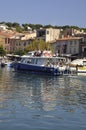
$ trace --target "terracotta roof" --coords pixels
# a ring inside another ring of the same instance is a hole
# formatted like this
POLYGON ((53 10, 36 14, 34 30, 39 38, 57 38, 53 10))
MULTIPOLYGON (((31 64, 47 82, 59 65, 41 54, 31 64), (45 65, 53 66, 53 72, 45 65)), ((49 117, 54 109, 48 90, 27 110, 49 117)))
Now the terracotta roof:
POLYGON ((83 38, 84 37, 63 37, 65 38, 60 38, 52 41, 49 43, 54 43, 58 41, 62 41, 75 40, 79 40, 83 38))
POLYGON ((4 31, 0 31, 0 36, 7 37, 9 38, 16 34, 15 32, 4 31))
POLYGON ((60 38, 56 40, 56 41, 69 40, 78 40, 83 38, 81 37, 63 37, 65 38, 60 38))

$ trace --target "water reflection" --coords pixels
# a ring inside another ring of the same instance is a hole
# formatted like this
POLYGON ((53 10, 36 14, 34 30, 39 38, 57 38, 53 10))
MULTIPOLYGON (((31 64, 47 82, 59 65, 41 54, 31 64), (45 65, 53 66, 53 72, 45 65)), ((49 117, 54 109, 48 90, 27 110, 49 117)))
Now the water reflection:
POLYGON ((70 77, 72 76, 66 77, 52 77, 46 76, 34 75, 23 73, 18 73, 9 68, 2 68, 4 69, 0 69, 0 129, 12 130, 27 129, 37 130, 44 129, 48 130, 57 129, 62 129, 64 128, 65 130, 73 128, 77 129, 81 128, 86 128, 86 122, 85 124, 86 118, 85 116, 86 112, 86 85, 85 77, 70 77))
POLYGON ((27 74, 21 73, 13 72, 13 70, 7 70, 7 68, 2 69, 4 70, 0 70, 0 109, 2 108, 6 108, 8 103, 16 103, 10 105, 15 105, 16 109, 18 106, 30 109, 41 109, 46 111, 50 111, 58 108, 58 106, 61 106, 64 110, 65 106, 68 110, 68 106, 76 107, 80 107, 82 104, 85 109, 86 101, 86 92, 85 81, 80 80, 80 78, 74 77, 52 77, 36 75, 27 74))

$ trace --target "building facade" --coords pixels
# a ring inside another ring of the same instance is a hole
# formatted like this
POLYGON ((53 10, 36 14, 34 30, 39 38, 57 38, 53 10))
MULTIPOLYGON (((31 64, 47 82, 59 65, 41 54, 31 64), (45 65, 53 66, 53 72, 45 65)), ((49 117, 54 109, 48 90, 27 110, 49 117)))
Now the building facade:
POLYGON ((1 31, 0 34, 0 45, 2 45, 4 50, 8 53, 10 50, 10 37, 11 37, 15 34, 13 32, 5 31, 1 31))
POLYGON ((60 34, 60 29, 48 28, 47 29, 43 29, 37 30, 37 39, 41 39, 45 41, 46 42, 50 42, 55 40, 59 38, 60 34))
POLYGON ((80 53, 80 48, 81 50, 80 46, 82 39, 81 37, 71 37, 69 38, 63 38, 59 39, 52 43, 51 44, 54 50, 54 53, 61 55, 67 54, 68 55, 76 55, 80 53))
POLYGON ((7 31, 3 31, 5 32, 1 31, 0 34, 0 45, 2 45, 6 52, 7 53, 12 53, 19 49, 20 49, 24 50, 27 45, 30 44, 33 39, 35 39, 36 35, 36 32, 24 33, 25 34, 19 33, 15 32, 17 33, 15 33, 7 31))

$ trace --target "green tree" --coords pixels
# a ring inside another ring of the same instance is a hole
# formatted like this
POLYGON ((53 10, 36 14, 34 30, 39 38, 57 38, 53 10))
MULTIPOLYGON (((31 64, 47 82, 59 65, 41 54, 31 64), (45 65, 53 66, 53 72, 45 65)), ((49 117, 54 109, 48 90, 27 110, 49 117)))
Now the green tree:
POLYGON ((34 40, 33 42, 28 45, 25 49, 26 52, 31 51, 41 50, 41 51, 45 50, 49 50, 53 51, 53 49, 50 44, 49 42, 46 42, 42 40, 34 40))
POLYGON ((0 46, 0 56, 4 56, 6 53, 6 52, 3 48, 3 46, 0 46))
POLYGON ((35 24, 35 29, 38 29, 43 28, 43 25, 39 24, 35 24))
POLYGON ((25 52, 23 50, 19 49, 15 51, 14 54, 16 55, 20 55, 21 56, 25 54, 25 52))
POLYGON ((19 26, 20 27, 16 27, 16 31, 20 33, 24 32, 23 31, 23 29, 19 26))
POLYGON ((12 27, 12 23, 11 22, 7 22, 6 24, 10 29, 12 27))
POLYGON ((44 28, 54 28, 54 26, 49 24, 50 25, 45 25, 44 28))
POLYGON ((26 24, 22 24, 22 26, 24 29, 24 31, 28 31, 28 26, 30 25, 26 24))
POLYGON ((15 22, 13 24, 12 22, 12 27, 16 27, 14 28, 19 27, 20 27, 20 24, 15 22))
POLYGON ((5 24, 7 23, 3 21, 1 22, 0 23, 1 24, 5 24))

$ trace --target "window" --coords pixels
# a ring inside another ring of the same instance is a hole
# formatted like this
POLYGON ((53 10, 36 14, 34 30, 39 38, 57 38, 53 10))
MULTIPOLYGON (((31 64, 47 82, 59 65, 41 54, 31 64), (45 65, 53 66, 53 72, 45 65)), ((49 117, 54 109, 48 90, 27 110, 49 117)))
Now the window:
POLYGON ((72 46, 72 41, 70 41, 70 46, 72 46))
POLYGON ((5 38, 5 44, 7 44, 7 38, 5 38))
POLYGON ((47 31, 47 34, 49 34, 49 31, 47 31))
POLYGON ((83 65, 86 66, 86 61, 83 61, 83 65))
POLYGON ((19 47, 21 45, 19 42, 19 47))
POLYGON ((10 39, 8 37, 8 45, 10 43, 10 39))
POLYGON ((84 52, 86 52, 86 48, 84 48, 84 52))
POLYGON ((24 46, 26 46, 26 42, 24 42, 24 46))
POLYGON ((70 55, 71 53, 71 47, 70 49, 70 55))
POLYGON ((76 53, 76 48, 74 48, 74 53, 76 53))

